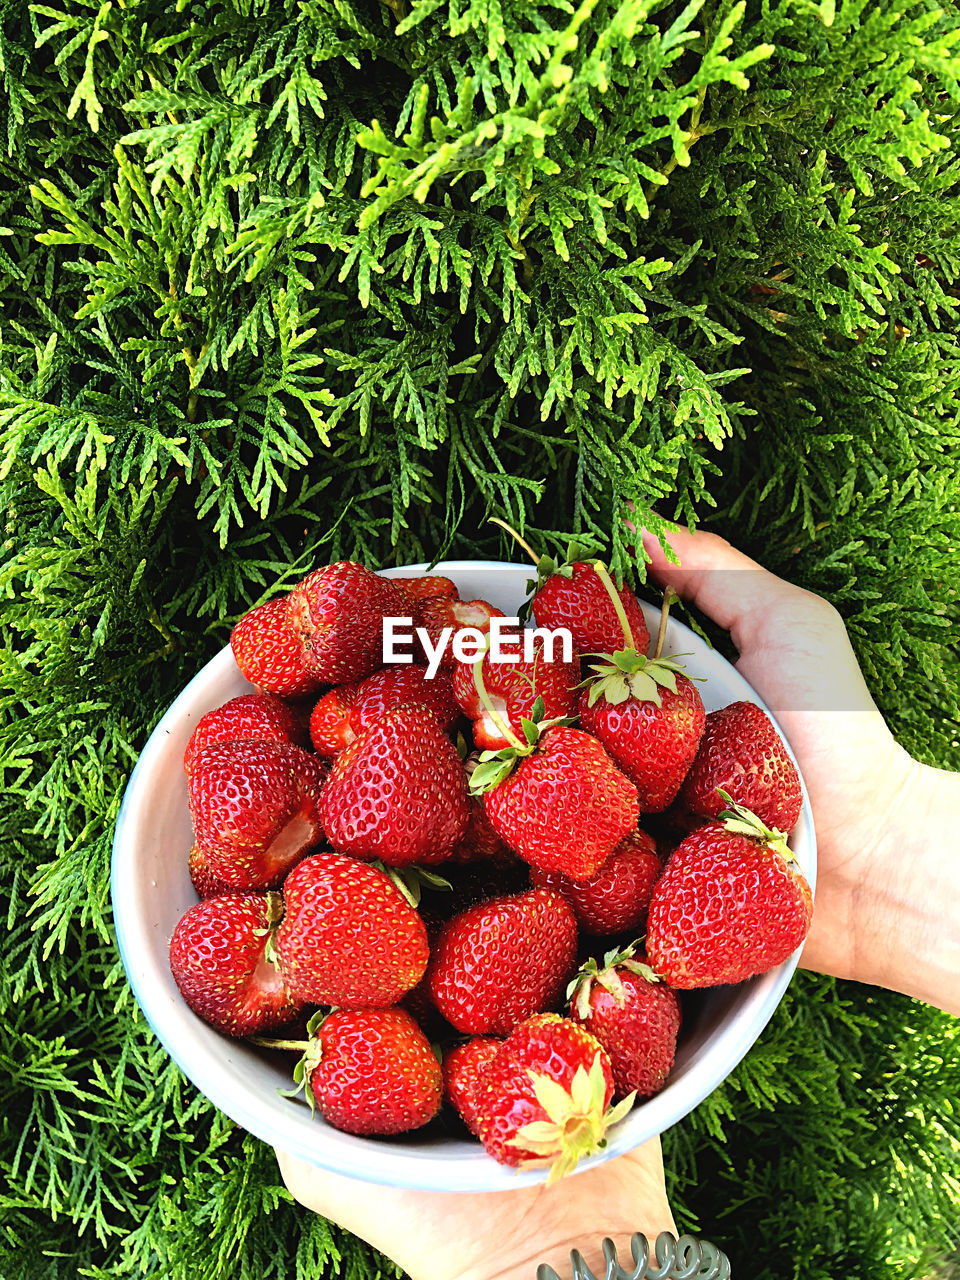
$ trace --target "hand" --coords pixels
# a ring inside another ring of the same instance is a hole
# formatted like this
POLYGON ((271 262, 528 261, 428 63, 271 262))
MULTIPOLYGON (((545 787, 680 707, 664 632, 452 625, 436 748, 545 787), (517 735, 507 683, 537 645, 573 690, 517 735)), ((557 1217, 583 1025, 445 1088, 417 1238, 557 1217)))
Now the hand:
POLYGON ((644 533, 644 544, 655 580, 670 587, 729 632, 740 654, 736 667, 772 709, 797 756, 813 810, 818 846, 818 870, 813 921, 801 958, 801 966, 903 992, 960 1013, 960 930, 954 905, 960 895, 960 877, 954 855, 956 815, 960 806, 960 776, 929 768, 912 759, 895 741, 867 689, 839 614, 828 602, 777 577, 711 533, 679 531, 669 537, 681 567, 671 564, 654 536, 644 533))
POLYGON ((639 1229, 652 1241, 664 1230, 677 1234, 665 1194, 659 1138, 654 1139, 635 1150, 591 1170, 562 1179, 548 1189, 544 1184, 491 1193, 467 1194, 417 1192, 370 1185, 319 1169, 278 1149, 277 1158, 286 1186, 297 1201, 358 1235, 401 1265, 413 1280, 534 1280, 538 1263, 547 1262, 562 1276, 569 1274, 569 1251, 578 1247, 596 1274, 604 1274, 599 1242, 608 1235, 617 1246, 621 1260, 629 1259, 629 1237, 639 1229))

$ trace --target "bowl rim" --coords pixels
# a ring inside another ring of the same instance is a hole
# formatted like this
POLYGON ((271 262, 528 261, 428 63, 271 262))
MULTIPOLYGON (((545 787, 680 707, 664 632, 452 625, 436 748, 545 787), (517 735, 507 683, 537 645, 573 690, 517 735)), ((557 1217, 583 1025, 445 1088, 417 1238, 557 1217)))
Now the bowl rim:
MULTIPOLYGON (((318 1166, 364 1182, 420 1190, 459 1192, 498 1191, 545 1182, 547 1170, 517 1171, 495 1163, 478 1144, 471 1154, 440 1156, 442 1147, 420 1151, 340 1133, 325 1124, 319 1132, 308 1112, 290 1103, 290 1123, 271 1115, 266 1125, 252 1098, 237 1094, 211 1072, 212 1083, 196 1084, 195 1073, 207 1080, 207 1072, 196 1068, 198 1057, 206 1065, 207 1053, 192 1053, 190 1042, 179 1044, 172 1022, 139 975, 135 958, 138 939, 130 934, 122 905, 135 881, 135 848, 131 834, 138 805, 143 804, 142 785, 174 724, 179 725, 198 688, 236 668, 228 643, 187 682, 156 724, 143 747, 125 788, 112 840, 110 891, 117 946, 133 994, 148 1026, 191 1085, 233 1121, 262 1140, 318 1166)), ((747 1054, 775 1012, 796 969, 802 945, 785 962, 744 984, 744 999, 735 1015, 747 1029, 743 1038, 732 1035, 728 1026, 710 1053, 688 1068, 683 1081, 684 1104, 679 1108, 668 1086, 639 1106, 610 1131, 606 1148, 578 1164, 577 1174, 623 1154, 668 1128, 695 1109, 732 1071, 747 1054), (643 1115, 640 1137, 627 1121, 643 1115)), ((445 560, 431 566, 424 562, 385 569, 381 575, 394 578, 429 572, 440 574, 488 570, 535 573, 533 565, 484 560, 445 560)), ((798 825, 804 845, 802 869, 814 893, 817 861, 816 834, 807 791, 801 772, 802 808, 798 825)), ((719 657, 750 690, 750 697, 768 714, 800 773, 799 765, 784 731, 762 698, 722 655, 677 618, 671 617, 670 628, 719 657)), ((647 613, 656 607, 640 600, 647 613)))

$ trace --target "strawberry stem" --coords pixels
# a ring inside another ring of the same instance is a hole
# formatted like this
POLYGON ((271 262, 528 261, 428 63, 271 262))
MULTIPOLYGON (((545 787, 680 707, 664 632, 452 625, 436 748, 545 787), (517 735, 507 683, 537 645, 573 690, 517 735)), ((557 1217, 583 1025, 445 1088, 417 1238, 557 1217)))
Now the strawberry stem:
POLYGON ((600 560, 592 560, 591 564, 604 586, 610 598, 623 631, 625 642, 625 648, 636 651, 636 646, 622 600, 605 565, 600 560))
POLYGON ((489 522, 493 523, 500 527, 511 535, 529 556, 534 564, 539 566, 541 557, 539 557, 517 531, 497 517, 489 517, 489 522))
POLYGON ((664 593, 661 609, 660 619, 653 658, 654 662, 660 657, 664 643, 669 612, 671 605, 680 598, 672 587, 667 587, 664 593))
POLYGON ((527 743, 521 741, 509 725, 505 723, 494 707, 486 690, 482 674, 482 667, 485 654, 473 664, 473 675, 475 687, 482 706, 490 717, 497 728, 512 746, 521 751, 525 751, 527 743))

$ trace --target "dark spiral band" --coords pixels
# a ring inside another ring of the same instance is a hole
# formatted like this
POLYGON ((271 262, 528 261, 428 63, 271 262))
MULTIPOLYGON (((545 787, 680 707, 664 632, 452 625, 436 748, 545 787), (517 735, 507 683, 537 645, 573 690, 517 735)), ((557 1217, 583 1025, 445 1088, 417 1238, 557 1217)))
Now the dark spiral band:
MULTIPOLYGON (((662 1232, 657 1236, 652 1258, 648 1239, 638 1231, 631 1238, 632 1269, 626 1271, 618 1259, 615 1246, 608 1237, 601 1244, 606 1269, 601 1277, 596 1277, 577 1250, 571 1252, 572 1280, 729 1280, 731 1274, 729 1260, 725 1254, 708 1241, 700 1241, 689 1235, 683 1235, 678 1239, 668 1232, 662 1232)), ((562 1280, 555 1270, 547 1264, 541 1264, 536 1271, 536 1280, 562 1280)))

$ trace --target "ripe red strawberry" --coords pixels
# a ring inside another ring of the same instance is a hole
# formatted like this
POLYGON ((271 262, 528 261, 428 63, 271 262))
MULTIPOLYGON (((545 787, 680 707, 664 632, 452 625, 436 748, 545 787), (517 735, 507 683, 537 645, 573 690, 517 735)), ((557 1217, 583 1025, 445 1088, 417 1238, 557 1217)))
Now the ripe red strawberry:
POLYGON ((557 873, 548 873, 534 869, 531 873, 531 884, 559 891, 573 908, 580 928, 595 935, 604 936, 624 932, 642 930, 654 885, 661 871, 661 862, 657 852, 655 840, 645 832, 638 829, 625 837, 596 874, 586 881, 577 882, 557 873))
POLYGON ((751 810, 768 826, 789 832, 798 820, 802 803, 802 790, 798 772, 767 715, 753 703, 740 701, 708 714, 697 755, 685 779, 678 798, 692 812, 707 818, 715 817, 727 806, 720 794, 721 789, 735 802, 751 810))
POLYGON ((607 955, 601 969, 593 959, 584 966, 568 990, 571 1001, 569 1016, 586 1027, 601 1043, 609 1055, 613 1072, 616 1097, 622 1098, 633 1092, 640 1098, 649 1097, 661 1089, 673 1067, 681 1016, 679 1001, 675 992, 666 986, 646 961, 645 956, 629 948, 618 954, 614 952, 607 955))
POLYGON ((477 685, 473 666, 457 663, 453 676, 453 692, 461 709, 473 722, 473 738, 477 747, 493 751, 507 747, 511 744, 489 708, 518 735, 522 735, 521 718, 531 719, 538 696, 543 702, 542 719, 571 717, 575 712, 580 671, 578 662, 545 661, 543 640, 538 637, 535 643, 533 662, 492 663, 488 654, 483 661, 480 672, 490 706, 485 706, 477 685))
POLYGON ((335 848, 356 858, 380 858, 390 866, 402 866, 449 852, 465 831, 469 816, 467 782, 464 767, 451 741, 444 735, 434 714, 422 707, 402 706, 385 714, 337 757, 322 797, 322 820, 328 839, 335 848))
POLYGON ((383 871, 335 853, 319 853, 303 861, 284 881, 285 913, 276 933, 277 960, 291 991, 307 1003, 358 1008, 379 1008, 394 1004, 416 985, 428 965, 428 944, 425 926, 415 910, 383 871))
POLYGON ((475 793, 482 790, 485 809, 492 826, 515 852, 532 866, 582 881, 594 876, 623 837, 636 828, 639 814, 636 788, 615 765, 599 742, 588 734, 565 725, 546 729, 534 745, 502 753, 505 759, 485 762, 474 772, 470 784, 475 793), (520 760, 514 771, 503 779, 500 772, 511 766, 511 758, 520 760))
POLYGON ((481 902, 447 922, 439 933, 427 972, 431 997, 443 1016, 461 1033, 505 1035, 521 1020, 558 1002, 576 961, 577 930, 573 911, 559 894, 539 889, 481 902))
POLYGON ((277 697, 269 694, 250 694, 233 698, 221 706, 202 715, 197 722, 184 755, 184 767, 188 776, 197 751, 215 743, 242 740, 271 740, 303 745, 305 740, 300 720, 296 713, 277 697))
MULTIPOLYGON (((439 662, 439 671, 453 671, 460 665, 453 652, 453 640, 458 633, 466 628, 475 629, 488 636, 492 617, 505 617, 501 611, 483 600, 462 601, 458 599, 431 597, 420 602, 415 612, 415 625, 425 629, 433 648, 439 645, 443 631, 449 628, 448 641, 439 662)), ((420 660, 427 661, 425 651, 420 660)))
POLYGON ((439 670, 433 678, 428 679, 423 668, 414 665, 391 666, 375 673, 361 683, 358 697, 349 714, 350 727, 357 736, 383 717, 387 712, 405 704, 424 707, 432 712, 445 733, 455 725, 460 716, 460 709, 454 697, 451 678, 448 673, 439 670))
POLYGON ((704 729, 705 713, 699 691, 678 665, 665 659, 650 660, 628 651, 615 655, 610 664, 593 666, 598 678, 580 696, 580 724, 602 743, 612 758, 637 787, 640 812, 648 813, 660 812, 673 801, 694 758, 704 729))
POLYGON ((235 889, 273 888, 302 855, 321 842, 320 798, 328 767, 301 748, 282 742, 243 741, 210 745, 196 754, 189 779, 189 803, 198 845, 202 848, 209 872, 235 889))
POLYGON ((438 1113, 442 1100, 443 1086, 441 1066, 426 1037, 411 1015, 401 1008, 337 1010, 323 1020, 304 1057, 301 1071, 311 1095, 324 1118, 338 1130, 361 1135, 387 1135, 405 1132, 425 1125, 438 1113))
POLYGON ((209 870, 204 852, 194 843, 188 858, 188 868, 191 880, 198 897, 205 899, 242 894, 244 890, 232 888, 209 870))
POLYGON ((634 1101, 632 1096, 613 1109, 608 1109, 613 1093, 613 1078, 609 1057, 595 1037, 574 1021, 551 1014, 540 1014, 518 1025, 485 1067, 473 1099, 478 1134, 486 1151, 501 1163, 522 1168, 550 1167, 548 1184, 574 1169, 578 1161, 602 1148, 607 1128, 625 1115, 634 1101))
MULTIPOLYGON (((532 599, 532 611, 538 625, 550 629, 565 627, 570 631, 575 652, 583 654, 612 653, 622 648, 625 643, 621 624, 607 589, 593 564, 581 561, 558 567, 547 561, 540 561, 548 573, 532 599)), ((639 652, 644 653, 649 645, 650 637, 641 606, 631 590, 625 584, 617 590, 629 623, 634 645, 639 652)))
POLYGON ((218 1030, 232 1036, 241 1037, 287 1027, 300 1011, 300 1003, 291 995, 272 958, 272 927, 280 907, 278 894, 247 894, 208 899, 190 908, 177 924, 170 942, 169 956, 171 971, 183 998, 192 1010, 218 1030))
POLYGON ((358 684, 350 684, 333 689, 318 702, 311 719, 311 734, 317 751, 332 759, 364 731, 383 717, 387 712, 405 704, 424 707, 435 715, 444 733, 448 732, 460 717, 460 710, 454 698, 450 674, 439 670, 433 679, 428 679, 422 666, 389 666, 376 672, 358 684))
POLYGON ((767 828, 748 810, 733 805, 730 816, 704 826, 687 837, 674 852, 655 887, 649 910, 646 946, 651 965, 672 987, 691 988, 736 983, 772 968, 788 958, 805 938, 812 915, 812 893, 781 833, 767 828))
POLYGON ((328 691, 317 702, 310 716, 310 735, 314 748, 321 757, 332 761, 357 736, 350 727, 350 713, 359 693, 361 682, 355 681, 339 685, 328 691))
POLYGON ((317 692, 322 682, 306 669, 301 641, 289 625, 287 597, 281 597, 256 607, 241 618, 233 629, 230 641, 236 663, 244 677, 261 691, 287 697, 296 697, 317 692))
POLYGON ((426 574, 413 577, 405 577, 396 579, 417 602, 432 598, 443 598, 453 600, 459 600, 458 589, 452 580, 441 575, 433 574, 426 574))
POLYGON ((302 641, 306 668, 321 681, 336 684, 363 679, 382 666, 384 616, 411 616, 411 599, 403 587, 393 580, 381 577, 355 562, 342 561, 314 571, 295 587, 288 598, 288 621, 302 641))
POLYGON ((492 1060, 501 1043, 498 1039, 478 1036, 456 1046, 443 1055, 442 1066, 445 1098, 456 1110, 471 1133, 477 1136, 477 1122, 474 1107, 474 1097, 480 1084, 486 1065, 492 1060))

